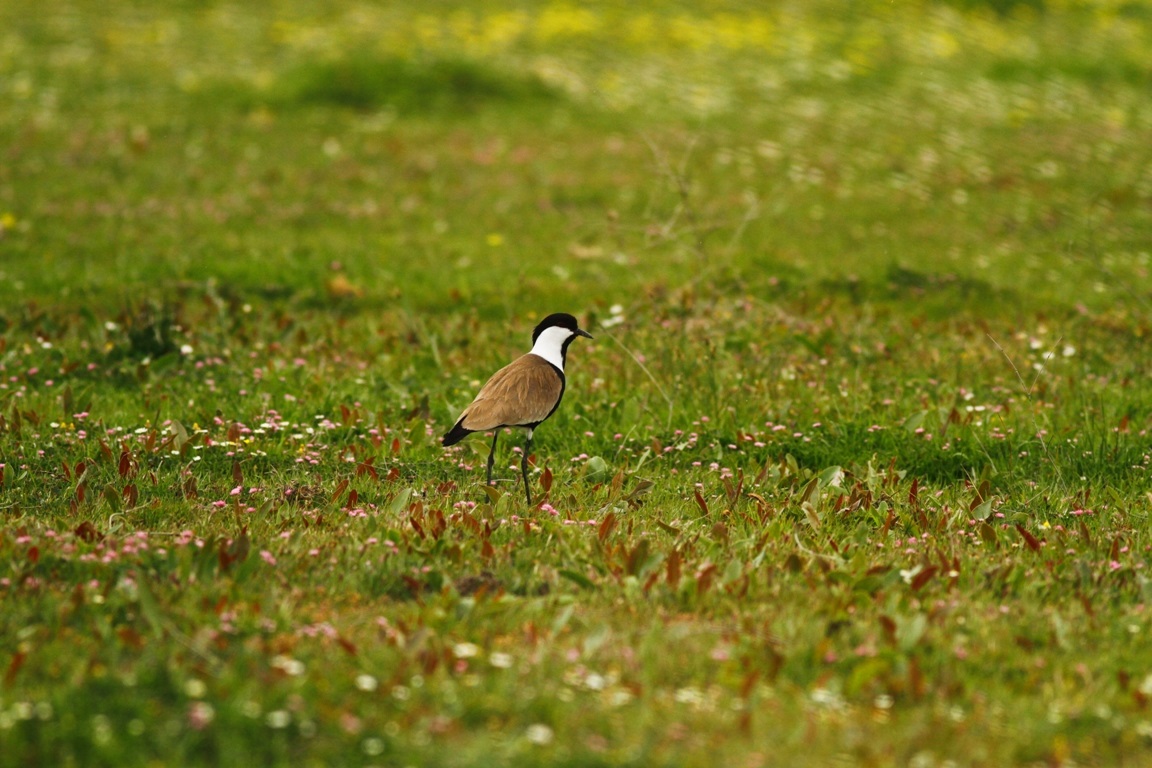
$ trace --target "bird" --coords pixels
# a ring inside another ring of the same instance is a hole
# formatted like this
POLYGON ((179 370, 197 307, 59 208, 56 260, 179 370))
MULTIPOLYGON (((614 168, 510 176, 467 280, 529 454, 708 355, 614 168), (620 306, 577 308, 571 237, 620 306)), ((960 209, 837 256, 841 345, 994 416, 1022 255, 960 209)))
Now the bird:
POLYGON ((493 437, 487 463, 487 485, 491 486, 497 441, 502 427, 525 428, 527 436, 521 462, 521 468, 528 506, 533 505, 528 479, 528 462, 534 430, 557 410, 566 388, 565 365, 568 347, 577 337, 594 338, 579 326, 577 319, 569 313, 553 313, 542 319, 533 331, 531 350, 496 372, 480 390, 471 404, 464 409, 452 428, 441 439, 445 447, 456 444, 472 433, 492 431, 493 437))

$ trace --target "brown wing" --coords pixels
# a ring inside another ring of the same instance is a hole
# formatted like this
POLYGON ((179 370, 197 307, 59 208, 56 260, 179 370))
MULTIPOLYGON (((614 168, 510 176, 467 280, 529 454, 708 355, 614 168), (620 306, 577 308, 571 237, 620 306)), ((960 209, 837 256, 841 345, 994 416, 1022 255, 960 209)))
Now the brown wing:
POLYGON ((563 393, 563 381, 554 367, 542 358, 533 354, 526 354, 493 375, 480 391, 473 402, 463 413, 460 421, 464 428, 473 431, 485 431, 504 426, 535 424, 547 418, 555 408, 563 393))

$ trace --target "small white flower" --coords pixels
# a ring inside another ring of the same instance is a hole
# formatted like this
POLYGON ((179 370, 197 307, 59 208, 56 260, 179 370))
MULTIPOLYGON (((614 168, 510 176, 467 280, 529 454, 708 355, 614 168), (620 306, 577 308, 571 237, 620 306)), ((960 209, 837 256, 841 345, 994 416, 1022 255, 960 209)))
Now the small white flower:
POLYGON ((554 737, 554 732, 549 726, 539 723, 535 723, 528 727, 525 734, 527 740, 534 744, 543 746, 551 743, 554 737))
POLYGON ((601 675, 597 673, 589 673, 584 680, 584 685, 591 690, 599 691, 604 689, 606 684, 605 678, 601 675))
POLYGON ((268 713, 265 719, 266 724, 271 728, 276 729, 284 729, 291 723, 291 714, 285 710, 275 710, 268 713))
POLYGON ((465 642, 456 644, 453 648, 453 652, 456 657, 460 659, 471 658, 475 657, 480 653, 480 649, 476 644, 465 642))
POLYGON ((271 664, 274 667, 279 669, 289 676, 298 676, 304 673, 306 667, 303 663, 296 659, 282 655, 278 655, 272 659, 271 664))

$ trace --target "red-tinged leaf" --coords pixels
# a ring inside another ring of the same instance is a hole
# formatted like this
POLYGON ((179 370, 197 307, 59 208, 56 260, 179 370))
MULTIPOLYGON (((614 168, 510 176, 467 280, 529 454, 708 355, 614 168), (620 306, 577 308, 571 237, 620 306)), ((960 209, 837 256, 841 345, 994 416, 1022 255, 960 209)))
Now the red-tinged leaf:
POLYGON ((391 446, 391 453, 394 455, 399 455, 401 448, 401 440, 397 437, 393 439, 391 446))
POLYGON ((128 484, 123 489, 122 494, 126 506, 130 508, 136 506, 138 501, 139 493, 136 485, 132 484, 128 484))
POLYGON ((336 488, 332 494, 330 500, 331 503, 335 503, 343 494, 349 485, 349 480, 345 477, 337 484, 336 488))
POLYGON ((553 473, 549 467, 545 467, 541 475, 540 484, 542 489, 545 494, 549 493, 551 489, 553 481, 553 473))
POLYGON ((118 468, 119 476, 122 478, 127 477, 132 468, 132 456, 126 444, 122 450, 119 459, 118 468))
POLYGON ((1016 528, 1030 550, 1034 552, 1039 552, 1041 548, 1041 543, 1035 536, 1021 525, 1016 523, 1016 528))
POLYGON ((77 485, 75 497, 78 504, 82 504, 84 503, 87 491, 87 484, 82 481, 77 485))
POLYGON ((349 493, 346 505, 346 509, 350 510, 354 508, 358 500, 358 492, 356 489, 352 489, 349 493))
POLYGON ((228 571, 232 565, 246 559, 250 551, 250 542, 245 525, 238 536, 232 541, 220 541, 218 552, 218 559, 222 571, 228 571))
POLYGON ((0 464, 0 487, 3 487, 4 483, 4 466, 0 464))
POLYGON ((638 576, 641 569, 647 560, 650 548, 650 544, 648 538, 640 538, 633 549, 628 553, 625 566, 626 573, 633 576, 638 576))
POLYGON ((919 662, 915 654, 909 654, 908 666, 909 689, 914 699, 919 699, 923 697, 927 690, 927 683, 919 662))
POLYGON ((911 590, 918 591, 935 576, 939 569, 937 566, 928 566, 920 571, 910 582, 911 590))
POLYGON ((624 470, 620 469, 613 477, 610 483, 610 496, 615 496, 619 491, 622 486, 624 478, 624 470))
POLYGON ((433 522, 432 534, 434 538, 438 540, 447 528, 447 522, 441 510, 437 509, 433 509, 429 516, 433 522))
POLYGON ((35 564, 39 561, 40 557, 40 549, 36 546, 31 546, 27 551, 27 558, 30 563, 35 564))
POLYGON ((220 564, 220 570, 226 572, 232 567, 233 559, 232 554, 228 553, 228 548, 222 540, 220 546, 217 550, 217 560, 220 564))
POLYGON ((889 508, 885 522, 881 530, 881 537, 887 536, 888 533, 896 519, 894 508, 889 508))
POLYGON ((371 456, 362 462, 357 466, 356 473, 358 477, 368 473, 374 480, 379 480, 378 472, 374 466, 375 456, 371 456))
POLYGON ((605 541, 614 529, 616 525, 617 519, 614 512, 608 512, 605 516, 598 528, 598 537, 601 542, 605 541))
POLYGON ((347 653, 352 656, 358 656, 358 651, 356 645, 347 639, 341 636, 337 636, 336 641, 341 648, 347 653))
POLYGON ((431 649, 424 649, 417 656, 422 672, 427 676, 431 676, 443 660, 441 654, 431 649))
POLYGON ((717 566, 708 561, 698 569, 695 578, 697 590, 697 595, 702 595, 708 591, 712 584, 717 571, 717 566))
POLYGON ((897 626, 895 621, 890 617, 886 615, 882 615, 878 618, 885 640, 891 644, 896 644, 896 636, 897 626))
POLYGON ((746 699, 750 696, 760 678, 760 670, 752 670, 745 678, 740 687, 740 697, 746 699))
POLYGON ((352 423, 353 417, 353 412, 346 404, 341 404, 340 407, 342 426, 348 426, 352 423))
POLYGON ((1142 710, 1147 708, 1149 701, 1149 697, 1141 691, 1139 687, 1134 687, 1131 691, 1133 699, 1137 707, 1142 710))
POLYGON ((388 473, 387 480, 391 482, 395 482, 396 480, 400 479, 401 473, 397 467, 393 467, 388 473))
POLYGON ((403 574, 402 573, 401 578, 409 589, 412 596, 418 600, 423 592, 424 591, 423 584, 417 579, 409 575, 403 574))
POLYGON ((118 629, 116 634, 124 645, 134 650, 139 650, 144 647, 145 642, 143 636, 133 628, 129 626, 123 626, 118 629))
POLYGON ((244 481, 242 467, 239 461, 233 460, 232 473, 233 483, 238 486, 243 485, 244 481))
POLYGON ((84 474, 87 467, 86 463, 83 461, 79 461, 76 465, 74 471, 74 476, 78 479, 82 478, 84 474))
POLYGON ((674 589, 678 588, 681 577, 681 572, 682 558, 678 549, 673 548, 666 559, 666 580, 668 585, 674 589))
POLYGON ((496 556, 495 550, 489 540, 485 538, 482 542, 481 547, 481 554, 484 559, 490 559, 496 556))
POLYGON ((481 532, 481 527, 478 520, 466 511, 461 511, 459 519, 460 523, 470 532, 474 535, 479 535, 481 532))
POLYGON ((72 469, 66 461, 62 461, 61 465, 66 479, 71 480, 73 476, 72 469))
POLYGON ((108 443, 102 439, 98 442, 102 456, 109 461, 114 461, 114 455, 112 450, 108 443))
POLYGON ((181 491, 185 499, 192 500, 198 498, 197 482, 195 476, 190 473, 185 476, 181 486, 181 491))
POLYGON ((14 654, 5 672, 4 681, 6 686, 10 686, 14 683, 19 672, 25 662, 27 657, 27 652, 18 649, 14 654))
POLYGON ((751 734, 753 721, 751 708, 742 708, 737 719, 737 727, 742 736, 746 738, 751 734))
POLYGON ((148 453, 153 453, 156 449, 157 432, 153 429, 148 432, 145 443, 145 451, 148 453))
POLYGON ((238 422, 232 422, 229 427, 226 433, 226 438, 229 443, 239 443, 241 436, 241 429, 238 422))
POLYGON ((709 513, 709 509, 707 503, 698 489, 694 489, 694 494, 695 500, 701 510, 703 515, 707 516, 709 513))
POLYGON ((426 539, 427 536, 423 528, 418 520, 414 517, 410 517, 409 522, 415 531, 420 537, 422 539, 426 539))
POLYGON ((918 506, 919 502, 918 498, 919 486, 918 478, 914 478, 909 491, 908 500, 910 505, 918 506))

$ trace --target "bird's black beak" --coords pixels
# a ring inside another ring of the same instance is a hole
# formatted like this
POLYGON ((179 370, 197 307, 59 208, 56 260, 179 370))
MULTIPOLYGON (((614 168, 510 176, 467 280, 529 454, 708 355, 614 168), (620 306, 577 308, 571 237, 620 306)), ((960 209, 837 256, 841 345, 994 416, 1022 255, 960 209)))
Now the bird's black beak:
POLYGON ((582 329, 577 328, 575 331, 575 335, 584 337, 589 339, 593 339, 594 337, 586 331, 582 329))

